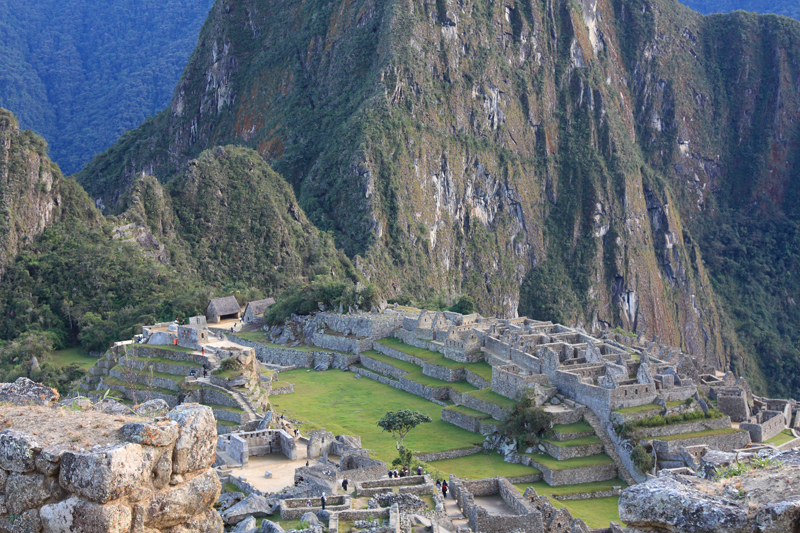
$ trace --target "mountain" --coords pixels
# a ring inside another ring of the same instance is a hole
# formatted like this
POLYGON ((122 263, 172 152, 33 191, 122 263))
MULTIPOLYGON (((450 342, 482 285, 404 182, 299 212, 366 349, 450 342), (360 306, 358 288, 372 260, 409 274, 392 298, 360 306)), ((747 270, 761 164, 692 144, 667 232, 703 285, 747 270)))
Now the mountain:
POLYGON ((695 10, 704 14, 723 13, 727 13, 739 10, 761 13, 768 13, 787 16, 800 20, 800 6, 795 0, 683 0, 682 3, 695 10))
POLYGON ((196 43, 199 30, 214 0, 133 0, 74 0, 65 2, 53 0, 31 0, 23 2, 0 0, 0 105, 14 112, 24 128, 29 128, 49 140, 52 158, 70 175, 109 146, 126 130, 134 127, 166 106, 189 56, 196 43))
POLYGON ((0 222, 0 242, 3 273, 0 279, 0 376, 7 380, 23 374, 62 389, 81 374, 78 369, 58 366, 48 356, 53 350, 79 344, 86 350, 102 351, 115 340, 130 338, 144 325, 202 314, 210 297, 233 293, 243 304, 314 280, 321 286, 354 287, 359 278, 348 258, 334 246, 332 237, 315 229, 298 205, 291 187, 253 150, 235 146, 219 147, 202 153, 165 187, 151 176, 137 175, 120 201, 125 207, 119 214, 105 218, 79 184, 63 175, 46 154, 46 143, 31 131, 20 131, 14 115, 0 108, 0 196, 3 212, 0 222))

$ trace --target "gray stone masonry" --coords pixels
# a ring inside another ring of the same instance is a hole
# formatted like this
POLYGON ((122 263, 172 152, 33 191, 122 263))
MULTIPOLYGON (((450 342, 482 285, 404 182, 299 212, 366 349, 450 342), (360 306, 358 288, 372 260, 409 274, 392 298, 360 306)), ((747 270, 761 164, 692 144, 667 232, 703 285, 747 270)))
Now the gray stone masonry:
POLYGON ((524 459, 530 459, 530 464, 542 471, 544 481, 552 486, 558 486, 572 484, 586 483, 610 480, 618 476, 617 468, 615 464, 597 465, 558 470, 552 470, 537 460, 535 455, 530 458, 526 456, 523 460, 523 464, 525 464, 524 459))
POLYGON ((389 492, 393 492, 396 487, 398 493, 409 494, 413 494, 418 496, 425 495, 430 495, 436 492, 434 482, 431 477, 427 475, 421 476, 410 476, 402 478, 389 478, 370 481, 358 482, 355 485, 355 493, 356 497, 369 497, 389 492))
MULTIPOLYGON (((142 531, 200 530, 210 533, 223 533, 223 522, 212 506, 220 494, 221 485, 212 467, 216 437, 214 418, 210 408, 186 403, 171 411, 160 421, 136 422, 124 425, 110 444, 77 450, 51 443, 50 435, 41 434, 35 437, 11 430, 0 432, 0 454, 5 494, 0 510, 0 530, 12 532, 69 531, 126 532, 137 526, 142 531)), ((61 419, 64 431, 80 431, 80 421, 65 410, 61 419)))
POLYGON ((483 448, 479 446, 472 447, 450 450, 442 452, 435 452, 423 454, 415 454, 415 457, 422 462, 429 462, 441 460, 468 456, 477 454, 482 452, 483 448))
POLYGON ((537 510, 523 497, 509 481, 502 477, 496 478, 469 481, 450 476, 449 486, 463 514, 468 517, 470 528, 476 532, 509 533, 513 531, 522 531, 536 533, 544 533, 542 518, 542 514, 537 510), (499 495, 510 509, 511 513, 499 515, 491 514, 474 502, 474 497, 499 495))
POLYGON ((405 316, 399 313, 391 312, 385 312, 381 314, 361 313, 350 315, 345 315, 334 313, 320 313, 317 317, 322 319, 328 328, 339 333, 374 339, 390 336, 394 330, 404 325, 405 316))
POLYGON ((571 446, 562 446, 560 447, 552 443, 546 441, 542 441, 542 444, 549 455, 560 461, 565 460, 582 457, 586 457, 603 453, 603 446, 602 442, 594 444, 571 446))
POLYGON ((290 367, 309 368, 314 368, 320 365, 326 368, 345 369, 357 363, 361 360, 357 354, 334 352, 318 349, 301 350, 283 347, 275 347, 243 339, 233 334, 229 338, 239 344, 253 348, 259 361, 268 364, 290 367))
MULTIPOLYGON (((316 514, 321 508, 321 497, 312 497, 310 498, 294 498, 281 500, 280 507, 280 514, 281 520, 292 520, 301 518, 305 513, 310 512, 316 514), (311 507, 306 506, 309 500, 311 501, 311 507)), ((351 497, 347 494, 334 496, 330 494, 326 496, 326 510, 332 512, 339 511, 343 511, 351 509, 351 497)))
POLYGON ((407 373, 406 371, 373 358, 365 354, 361 354, 360 359, 362 365, 366 368, 375 372, 389 376, 398 379, 407 373))
POLYGON ((328 331, 329 332, 315 332, 313 338, 313 344, 322 348, 343 352, 347 352, 357 354, 372 349, 373 345, 373 340, 368 337, 357 337, 352 335, 346 336, 328 331))
POLYGON ((739 387, 716 387, 715 390, 717 402, 717 408, 723 413, 731 417, 731 420, 735 422, 744 422, 748 420, 750 416, 750 411, 744 389, 739 387))
POLYGON ((747 431, 738 431, 734 433, 712 436, 700 437, 678 440, 666 441, 655 439, 652 443, 655 450, 659 457, 675 456, 679 453, 681 448, 685 447, 701 445, 707 445, 712 449, 723 451, 733 451, 731 450, 742 448, 752 441, 750 435, 747 431))
POLYGON ((364 453, 352 452, 348 452, 341 456, 339 471, 339 476, 347 479, 352 482, 367 481, 379 479, 387 473, 387 467, 384 462, 374 459, 368 458, 368 453, 364 449, 364 453))
POLYGON ((632 431, 634 436, 641 439, 648 439, 702 431, 728 428, 732 427, 730 417, 724 416, 725 417, 714 419, 701 419, 696 421, 649 428, 637 428, 632 431))
POLYGON ((501 407, 501 406, 484 401, 468 394, 463 394, 461 404, 467 407, 487 414, 496 420, 501 421, 507 417, 511 409, 501 407))
POLYGON ((475 433, 480 433, 481 425, 481 420, 489 416, 484 414, 485 415, 479 417, 461 413, 451 409, 447 408, 441 410, 441 416, 442 420, 472 432, 475 433))
POLYGON ((743 430, 748 431, 753 442, 764 442, 779 434, 785 427, 785 419, 782 412, 776 411, 762 411, 756 416, 754 422, 743 422, 738 426, 743 430))

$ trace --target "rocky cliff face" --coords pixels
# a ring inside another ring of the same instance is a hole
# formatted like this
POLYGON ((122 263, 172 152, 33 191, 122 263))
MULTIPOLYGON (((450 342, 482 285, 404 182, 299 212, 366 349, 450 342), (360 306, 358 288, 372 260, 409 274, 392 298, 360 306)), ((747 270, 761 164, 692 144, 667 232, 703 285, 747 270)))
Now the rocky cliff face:
POLYGON ((293 184, 302 208, 320 229, 330 230, 364 275, 385 287, 388 295, 473 294, 483 314, 524 315, 576 323, 593 330, 611 324, 650 336, 705 357, 712 365, 727 366, 736 347, 722 338, 731 310, 716 295, 703 260, 705 230, 739 210, 780 211, 794 201, 793 164, 797 136, 799 27, 785 19, 738 14, 705 18, 670 0, 649 1, 459 0, 353 0, 286 2, 275 0, 217 2, 168 110, 123 139, 78 175, 88 191, 112 210, 134 176, 144 170, 166 181, 203 148, 233 142, 253 147, 293 184))
POLYGON ((30 242, 58 217, 61 198, 59 188, 61 173, 57 166, 50 161, 46 154, 46 145, 42 139, 28 131, 21 132, 14 116, 4 109, 0 110, 0 276, 4 272, 7 265, 21 247, 30 242))

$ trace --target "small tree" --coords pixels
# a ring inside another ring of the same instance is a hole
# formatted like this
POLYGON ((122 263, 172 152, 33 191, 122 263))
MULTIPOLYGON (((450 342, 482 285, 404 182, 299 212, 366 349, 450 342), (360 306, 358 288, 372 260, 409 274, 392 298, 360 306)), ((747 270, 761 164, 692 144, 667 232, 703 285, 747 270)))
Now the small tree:
POLYGON ((427 414, 406 409, 386 413, 382 419, 376 424, 384 430, 390 432, 396 441, 396 447, 398 451, 404 449, 403 442, 404 439, 410 431, 420 424, 432 422, 432 419, 427 414))
POLYGON ((631 458, 635 466, 643 473, 647 473, 652 471, 655 465, 655 457, 640 443, 633 448, 631 454, 631 458))
POLYGON ((521 398, 510 415, 506 418, 501 427, 501 431, 508 436, 516 440, 521 444, 528 444, 528 434, 538 434, 550 429, 552 422, 553 415, 545 411, 540 407, 536 406, 533 396, 529 393, 521 398))

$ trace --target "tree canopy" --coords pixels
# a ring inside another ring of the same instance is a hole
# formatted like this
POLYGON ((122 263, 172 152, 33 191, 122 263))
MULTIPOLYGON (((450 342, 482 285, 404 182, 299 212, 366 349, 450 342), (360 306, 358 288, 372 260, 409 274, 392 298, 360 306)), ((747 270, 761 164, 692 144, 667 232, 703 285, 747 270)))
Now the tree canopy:
POLYGON ((397 450, 403 449, 403 441, 409 432, 420 424, 433 422, 430 416, 422 412, 405 409, 387 412, 377 423, 384 431, 390 432, 396 441, 397 450))

